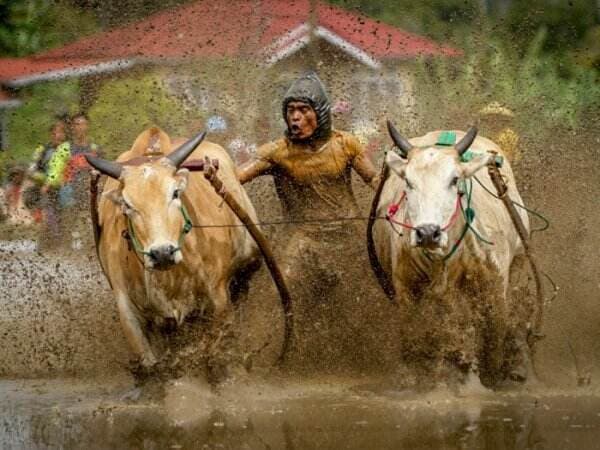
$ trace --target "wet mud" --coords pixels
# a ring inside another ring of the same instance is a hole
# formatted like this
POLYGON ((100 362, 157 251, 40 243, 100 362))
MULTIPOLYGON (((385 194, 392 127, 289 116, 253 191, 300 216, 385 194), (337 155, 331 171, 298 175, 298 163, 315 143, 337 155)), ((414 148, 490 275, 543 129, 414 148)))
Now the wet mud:
POLYGON ((574 449, 595 448, 600 424, 600 397, 591 394, 561 392, 456 394, 443 389, 422 393, 394 390, 388 381, 371 379, 366 383, 324 377, 317 381, 308 379, 300 383, 278 380, 255 380, 252 384, 226 385, 216 392, 196 380, 182 379, 168 384, 164 403, 146 401, 133 404, 118 397, 129 386, 121 380, 106 381, 103 385, 70 379, 68 386, 63 381, 4 381, 0 383, 0 447, 5 448, 90 448, 153 449, 157 448, 256 449, 357 449, 368 448, 389 449, 442 448, 453 449, 476 448, 501 449, 574 449))
MULTIPOLYGON (((336 271, 352 279, 352 283, 337 282, 333 297, 320 295, 321 306, 298 299, 298 311, 304 311, 309 320, 300 325, 296 343, 283 368, 272 369, 279 354, 283 332, 282 312, 276 292, 264 267, 254 276, 248 297, 238 305, 234 323, 242 359, 248 373, 243 384, 209 387, 204 376, 192 380, 184 365, 166 385, 165 398, 128 400, 137 396, 131 372, 131 355, 121 331, 114 299, 97 263, 89 235, 81 250, 62 251, 72 242, 52 242, 54 249, 36 248, 34 241, 3 241, 0 250, 0 444, 2 448, 426 448, 594 448, 600 422, 600 338, 599 315, 600 229, 593 224, 600 222, 600 168, 597 137, 565 133, 562 138, 548 139, 524 132, 524 158, 514 169, 526 204, 542 212, 552 221, 548 232, 534 234, 533 241, 541 267, 559 287, 556 297, 546 305, 543 332, 545 338, 536 345, 535 364, 540 385, 533 387, 504 387, 494 394, 474 395, 462 393, 446 371, 435 372, 429 363, 434 351, 446 348, 451 354, 469 332, 465 316, 456 324, 432 311, 409 311, 410 321, 379 292, 364 252, 352 258, 342 256, 336 271), (316 319, 313 308, 324 307, 323 323, 316 319), (428 336, 423 326, 437 324, 437 333, 428 336), (566 157, 561 151, 575 149, 566 157), (426 362, 416 371, 419 359, 426 362)), ((248 190, 264 221, 282 216, 270 180, 251 183, 248 190)), ((290 232, 273 227, 264 227, 277 255, 284 255, 290 232)), ((367 211, 372 192, 355 182, 362 211, 367 211)), ((363 247, 364 225, 358 228, 354 251, 363 247)), ((515 302, 524 293, 513 284, 515 302)), ((334 265, 335 254, 319 262, 334 265)))

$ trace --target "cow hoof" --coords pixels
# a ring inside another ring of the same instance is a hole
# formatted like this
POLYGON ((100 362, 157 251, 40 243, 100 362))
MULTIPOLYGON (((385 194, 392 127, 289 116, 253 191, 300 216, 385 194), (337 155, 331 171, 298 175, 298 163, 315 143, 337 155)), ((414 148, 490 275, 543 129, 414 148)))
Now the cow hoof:
POLYGON ((140 386, 146 383, 151 380, 160 378, 160 370, 158 362, 155 360, 141 359, 137 362, 135 362, 130 366, 130 370, 134 378, 136 385, 140 386))

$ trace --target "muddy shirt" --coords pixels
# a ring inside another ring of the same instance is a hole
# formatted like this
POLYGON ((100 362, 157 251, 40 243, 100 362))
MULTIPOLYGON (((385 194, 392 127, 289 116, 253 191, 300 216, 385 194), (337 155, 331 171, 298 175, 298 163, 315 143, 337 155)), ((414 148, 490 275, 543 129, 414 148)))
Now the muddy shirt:
POLYGON ((358 139, 349 133, 334 130, 329 140, 322 144, 314 147, 295 143, 286 138, 264 145, 258 149, 256 160, 239 170, 238 176, 242 184, 262 174, 272 174, 286 216, 293 220, 331 219, 351 217, 358 215, 358 207, 351 187, 351 171, 353 167, 365 182, 374 185, 375 171, 358 139))

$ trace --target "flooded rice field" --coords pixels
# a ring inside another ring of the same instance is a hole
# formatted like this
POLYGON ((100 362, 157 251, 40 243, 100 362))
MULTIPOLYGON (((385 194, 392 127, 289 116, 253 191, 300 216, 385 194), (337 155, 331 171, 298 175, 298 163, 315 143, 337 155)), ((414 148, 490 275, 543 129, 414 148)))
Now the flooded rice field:
POLYGON ((0 383, 0 444, 1 448, 28 449, 38 448, 87 449, 119 448, 124 449, 366 449, 434 449, 596 449, 600 424, 600 397, 580 392, 465 393, 459 394, 440 389, 425 393, 395 390, 386 382, 366 384, 336 379, 296 382, 283 379, 222 386, 217 393, 196 380, 182 379, 167 384, 164 402, 141 400, 132 403, 122 397, 132 387, 122 380, 95 382, 77 380, 31 381, 4 381, 0 383))
MULTIPOLYGON (((254 279, 247 299, 239 305, 236 320, 240 330, 238 338, 248 374, 213 386, 202 376, 182 369, 162 383, 140 386, 131 372, 132 355, 122 333, 115 302, 89 241, 82 249, 68 249, 71 242, 58 243, 61 250, 41 248, 34 239, 2 240, 0 247, 0 448, 115 448, 134 449, 185 448, 278 449, 397 448, 580 449, 597 448, 600 435, 600 329, 595 318, 600 315, 598 299, 598 228, 590 225, 600 219, 593 205, 598 199, 597 166, 588 164, 595 151, 589 145, 566 166, 542 153, 532 153, 529 161, 516 168, 526 202, 544 211, 553 222, 549 232, 533 237, 543 268, 559 287, 558 296, 545 307, 544 338, 538 343, 534 357, 538 383, 503 385, 493 390, 444 378, 423 380, 426 374, 409 372, 403 363, 401 341, 407 332, 393 307, 378 290, 363 254, 347 273, 360 273, 364 286, 339 304, 353 311, 346 316, 316 305, 326 318, 340 320, 353 339, 342 341, 345 359, 335 360, 335 349, 328 354, 326 338, 339 339, 339 333, 323 334, 318 320, 299 328, 300 332, 312 332, 308 345, 295 347, 289 363, 280 369, 274 365, 280 351, 283 321, 279 301, 264 266, 254 279), (574 171, 580 174, 550 199, 539 186, 556 185, 574 171), (535 178, 526 177, 543 159, 546 169, 535 178), (579 230, 567 240, 566 229, 579 230)), ((279 215, 271 186, 263 183, 249 189, 254 201, 267 198, 262 218, 279 215)), ((286 233, 266 229, 276 249, 286 233)), ((365 209, 371 194, 358 188, 357 193, 365 209)))

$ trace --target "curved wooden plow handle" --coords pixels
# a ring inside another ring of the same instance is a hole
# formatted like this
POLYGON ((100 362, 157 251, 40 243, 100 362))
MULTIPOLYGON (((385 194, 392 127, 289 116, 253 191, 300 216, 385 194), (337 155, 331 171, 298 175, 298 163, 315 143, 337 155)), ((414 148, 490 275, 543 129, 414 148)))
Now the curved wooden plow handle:
POLYGON ((291 346, 294 325, 293 321, 292 302, 290 294, 278 265, 275 259, 269 243, 262 232, 252 220, 248 214, 231 194, 224 187, 224 183, 217 177, 218 164, 217 160, 203 164, 198 164, 198 167, 191 170, 203 170, 205 177, 211 184, 217 193, 227 204, 246 228, 255 241, 259 248, 269 270, 280 296, 284 314, 284 339, 282 349, 278 360, 279 364, 284 362, 287 353, 291 346))
POLYGON ((383 269, 376 252, 372 231, 374 223, 377 218, 377 210, 383 188, 386 181, 389 176, 389 168, 384 160, 383 162, 380 181, 373 199, 367 225, 367 247, 370 263, 373 271, 382 289, 390 301, 395 303, 395 290, 391 279, 388 273, 383 269))

